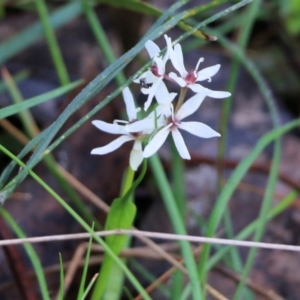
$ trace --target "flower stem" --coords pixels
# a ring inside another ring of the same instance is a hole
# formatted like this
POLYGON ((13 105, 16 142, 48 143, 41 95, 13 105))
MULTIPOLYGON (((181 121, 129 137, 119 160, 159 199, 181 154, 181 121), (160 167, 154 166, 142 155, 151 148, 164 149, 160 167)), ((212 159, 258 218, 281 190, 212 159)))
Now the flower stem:
POLYGON ((128 168, 125 174, 125 177, 123 183, 121 192, 121 196, 124 196, 129 189, 131 188, 133 181, 135 173, 136 172, 132 170, 130 166, 128 166, 128 168))
POLYGON ((185 87, 181 88, 181 89, 178 101, 176 106, 175 113, 176 114, 179 109, 182 105, 184 101, 187 91, 187 87, 185 87))
MULTIPOLYGON (((157 186, 160 191, 162 198, 169 215, 170 220, 176 233, 186 235, 186 230, 184 221, 177 205, 169 183, 165 173, 162 166, 161 162, 157 155, 152 155, 149 159, 150 164, 157 186)), ((190 243, 183 241, 179 241, 181 249, 185 262, 189 275, 190 280, 192 285, 193 299, 202 300, 201 293, 201 286, 196 267, 196 263, 194 257, 190 243)))

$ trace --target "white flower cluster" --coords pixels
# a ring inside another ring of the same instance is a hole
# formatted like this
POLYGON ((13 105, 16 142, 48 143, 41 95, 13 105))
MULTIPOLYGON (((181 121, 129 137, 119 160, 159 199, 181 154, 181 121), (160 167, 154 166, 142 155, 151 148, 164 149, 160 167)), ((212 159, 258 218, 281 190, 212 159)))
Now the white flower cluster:
POLYGON ((173 47, 170 37, 166 35, 167 49, 165 56, 161 56, 159 47, 153 42, 149 40, 144 44, 152 60, 152 64, 149 69, 133 81, 140 84, 142 93, 148 95, 147 100, 144 105, 144 110, 147 111, 155 97, 158 105, 148 116, 141 120, 137 120, 137 113, 140 109, 135 107, 134 100, 132 94, 127 86, 123 91, 123 96, 125 103, 128 117, 128 121, 115 120, 112 124, 97 120, 91 122, 100 130, 113 134, 120 134, 121 136, 105 146, 93 149, 90 154, 102 155, 114 151, 127 141, 135 141, 130 156, 130 165, 133 170, 137 170, 138 166, 142 163, 143 158, 148 158, 158 151, 167 138, 170 132, 181 158, 190 159, 190 155, 180 132, 179 128, 199 137, 206 138, 217 137, 221 135, 205 124, 198 122, 183 122, 182 120, 196 111, 203 101, 206 96, 214 98, 225 98, 231 95, 229 92, 221 91, 213 91, 197 83, 206 80, 211 81, 211 77, 218 72, 220 65, 215 65, 198 71, 199 65, 204 59, 200 58, 195 69, 187 72, 184 65, 181 45, 177 44, 173 47), (163 80, 165 79, 178 84, 181 88, 181 93, 176 106, 174 107, 172 102, 177 94, 169 92, 163 80), (179 75, 173 72, 166 74, 165 65, 168 60, 170 60, 174 68, 178 71, 179 75), (183 103, 183 100, 187 88, 191 89, 196 94, 183 103), (148 143, 143 150, 141 142, 150 138, 148 143))

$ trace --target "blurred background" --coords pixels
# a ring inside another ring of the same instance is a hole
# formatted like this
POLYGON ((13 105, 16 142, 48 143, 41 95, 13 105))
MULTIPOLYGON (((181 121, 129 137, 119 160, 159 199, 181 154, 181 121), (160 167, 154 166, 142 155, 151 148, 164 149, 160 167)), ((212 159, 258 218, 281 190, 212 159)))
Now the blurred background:
MULTIPOLYGON (((14 103, 12 84, 24 100, 46 93, 77 80, 84 80, 72 90, 30 109, 36 134, 51 125, 84 87, 110 65, 106 51, 101 45, 101 37, 106 36, 116 58, 133 48, 160 15, 176 1, 48 1, 16 0, 0 0, 0 7, 0 109, 14 103), (51 48, 56 42, 58 47, 51 48), (47 25, 53 30, 47 31, 47 25)), ((227 100, 206 99, 195 118, 221 132, 227 128, 222 179, 224 184, 242 159, 248 155, 261 137, 273 128, 272 118, 259 86, 249 71, 252 63, 262 75, 268 93, 272 95, 281 125, 299 117, 300 73, 300 0, 264 0, 252 21, 249 32, 243 41, 250 11, 247 6, 228 14, 203 29, 206 38, 190 37, 181 42, 184 52, 186 69, 193 69, 200 56, 206 58, 200 68, 221 63, 221 68, 212 81, 202 84, 214 90, 230 90, 233 95, 227 120, 222 124, 222 108, 227 100), (248 60, 248 68, 241 60, 241 56, 227 45, 235 45, 248 60), (236 80, 232 79, 232 69, 237 69, 236 80), (218 36, 218 41, 207 41, 213 36, 218 36)), ((67 180, 75 190, 68 192, 49 168, 52 162, 38 164, 33 170, 78 211, 80 206, 70 200, 74 194, 99 223, 104 224, 105 214, 79 187, 83 185, 108 204, 118 196, 131 145, 127 145, 106 156, 90 156, 91 149, 107 144, 114 138, 93 128, 89 119, 53 151, 53 159, 72 177, 67 180)), ((208 217, 218 194, 217 158, 218 140, 201 140, 187 134, 185 138, 193 159, 187 162, 184 176, 188 210, 186 224, 190 234, 201 235, 205 231, 201 225, 208 217)), ((5 202, 3 208, 8 211, 27 236, 37 236, 81 232, 81 228, 63 208, 31 178, 27 177, 5 202)), ((272 250, 259 250, 247 285, 254 291, 255 299, 300 299, 300 265, 299 254, 272 250)), ((229 208, 232 220, 233 232, 238 232, 257 217, 268 176, 274 148, 270 146, 263 151, 238 187, 231 200, 229 208)), ((12 246, 0 249, 0 299, 41 299, 30 263, 22 247, 12 246)), ((173 232, 159 194, 153 186, 152 174, 148 174, 135 193, 138 212, 135 225, 141 230, 173 232)), ((300 191, 300 152, 299 129, 283 137, 279 176, 275 191, 274 203, 278 203, 292 190, 300 191)), ((300 203, 298 199, 267 225, 263 241, 269 242, 300 245, 300 203)), ((46 272, 48 281, 54 297, 59 282, 58 252, 62 253, 65 262, 70 261, 79 244, 77 240, 34 245, 46 272)), ((0 143, 17 155, 32 137, 19 113, 0 120, 0 143)), ((223 261, 210 272, 210 283, 231 300, 240 274, 223 261)), ((199 1, 189 1, 180 11, 201 8, 196 15, 184 21, 191 27, 240 1, 199 1)), ((65 132, 119 86, 112 80, 92 99, 73 114, 62 127, 60 133, 65 132)), ((151 280, 136 270, 135 260, 156 279, 169 267, 167 263, 144 258, 133 260, 131 267, 145 287, 151 280)), ((118 96, 92 118, 109 122, 122 118, 124 106, 122 97, 118 96)), ((143 51, 123 70, 127 79, 148 61, 147 53, 143 51)), ((0 223, 0 240, 16 237, 2 217, 0 223)), ((166 171, 171 168, 170 150, 164 146, 160 152, 166 171)), ((75 298, 78 271, 72 279, 65 299, 75 298)), ((130 88, 141 107, 145 99, 138 85, 131 84, 130 88)), ((176 26, 166 33, 174 40, 184 33, 182 26, 176 26)), ((153 299, 171 299, 162 291, 155 291, 152 295, 153 299)), ((2 171, 11 160, 1 152, 0 166, 2 171)), ((166 43, 161 36, 155 41, 162 49, 166 43)), ((248 249, 240 249, 241 261, 247 257, 248 249)), ((175 85, 169 84, 169 91, 180 92, 175 85)), ((97 272, 99 260, 96 262, 90 273, 97 272)), ((10 179, 20 171, 15 168, 10 179)), ((141 247, 140 243, 134 240, 135 247, 141 247)), ((22 161, 29 160, 30 153, 22 161)))

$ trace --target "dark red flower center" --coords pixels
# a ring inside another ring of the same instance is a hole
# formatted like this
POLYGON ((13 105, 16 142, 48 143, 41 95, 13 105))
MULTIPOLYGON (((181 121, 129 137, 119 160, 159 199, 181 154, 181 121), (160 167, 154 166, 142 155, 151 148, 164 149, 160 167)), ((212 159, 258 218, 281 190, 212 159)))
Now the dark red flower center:
POLYGON ((193 70, 189 71, 185 78, 185 80, 187 83, 188 84, 194 84, 196 82, 197 76, 195 76, 195 72, 196 71, 193 70))
POLYGON ((161 77, 163 75, 159 74, 159 72, 158 68, 155 62, 151 67, 152 68, 150 68, 152 73, 157 77, 161 77))
POLYGON ((170 130, 176 129, 180 123, 180 120, 178 120, 174 117, 176 116, 170 116, 167 120, 167 124, 172 124, 170 128, 170 130))

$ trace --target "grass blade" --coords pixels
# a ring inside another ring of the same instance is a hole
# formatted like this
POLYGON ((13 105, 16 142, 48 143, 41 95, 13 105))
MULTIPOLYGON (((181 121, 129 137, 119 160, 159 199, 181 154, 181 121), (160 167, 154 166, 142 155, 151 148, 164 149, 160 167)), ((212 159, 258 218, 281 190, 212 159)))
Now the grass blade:
MULTIPOLYGON (((86 281, 87 274, 89 263, 90 256, 91 252, 92 241, 92 237, 90 237, 86 254, 84 266, 80 283, 79 290, 77 296, 77 300, 84 299, 84 289, 86 281)), ((94 230, 94 226, 92 226, 92 230, 94 230)))
POLYGON ((139 282, 129 270, 123 263, 114 253, 101 238, 96 235, 93 230, 62 198, 47 184, 38 176, 32 170, 28 169, 26 165, 7 149, 0 144, 0 150, 13 160, 15 160, 17 164, 28 171, 29 175, 49 193, 58 203, 62 205, 67 211, 86 231, 90 233, 94 240, 98 242, 110 256, 114 259, 115 263, 119 265, 119 266, 123 271, 129 280, 136 289, 142 295, 144 299, 149 300, 151 299, 139 282))
MULTIPOLYGON (((40 287, 42 299, 45 300, 50 300, 50 298, 46 281, 43 269, 39 259, 32 245, 26 242, 23 246, 31 262, 35 272, 40 287)), ((0 214, 6 221, 12 229, 19 239, 20 238, 26 238, 25 234, 22 230, 17 224, 12 217, 7 211, 0 207, 0 214)))
POLYGON ((64 270, 62 258, 61 253, 59 253, 60 272, 60 284, 59 291, 57 299, 59 300, 63 300, 64 296, 64 270))
MULTIPOLYGON (((7 40, 0 45, 0 65, 17 54, 31 45, 36 41, 43 36, 43 30, 42 26, 40 22, 36 22, 35 24, 30 26, 7 40)), ((56 11, 50 16, 50 20, 52 28, 55 29, 60 27, 67 23, 81 13, 81 5, 78 1, 74 1, 64 6, 56 11)))
POLYGON ((65 85, 70 82, 66 66, 55 35, 54 30, 49 18, 46 4, 44 0, 35 0, 36 8, 39 15, 40 20, 42 24, 44 32, 48 45, 55 68, 61 85, 65 85))
POLYGON ((67 93, 77 87, 84 81, 80 80, 79 80, 62 87, 60 87, 51 91, 31 98, 16 104, 10 105, 6 107, 0 109, 0 119, 8 117, 26 109, 28 109, 44 102, 51 100, 64 94, 67 93))

